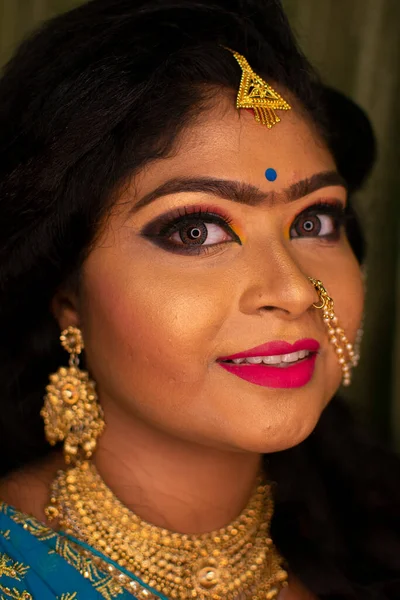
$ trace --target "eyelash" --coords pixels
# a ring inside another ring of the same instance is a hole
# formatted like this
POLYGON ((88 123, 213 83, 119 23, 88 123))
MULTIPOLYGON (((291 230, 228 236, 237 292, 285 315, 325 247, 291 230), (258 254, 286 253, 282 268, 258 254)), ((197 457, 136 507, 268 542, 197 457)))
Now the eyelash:
POLYGON ((227 241, 235 241, 241 245, 242 244, 240 239, 231 227, 233 220, 219 209, 213 209, 192 206, 188 207, 180 207, 174 211, 163 216, 150 223, 142 232, 143 236, 151 239, 158 245, 171 251, 179 253, 192 255, 207 254, 217 247, 228 242, 221 242, 216 244, 204 245, 179 245, 172 242, 168 242, 167 239, 180 230, 186 225, 190 225, 195 221, 201 221, 204 223, 213 223, 223 228, 233 239, 227 241))
POLYGON ((328 202, 320 201, 304 209, 296 216, 290 228, 290 232, 294 229, 296 222, 302 217, 307 217, 309 218, 320 215, 329 216, 332 218, 334 230, 332 234, 312 236, 300 236, 302 235, 293 236, 292 239, 296 239, 304 237, 315 237, 327 241, 335 241, 339 239, 341 230, 346 223, 347 217, 346 209, 341 202, 337 201, 328 202))
MULTIPOLYGON (((149 238, 160 247, 179 254, 194 255, 206 254, 229 242, 234 241, 242 245, 241 240, 231 227, 233 220, 220 210, 192 206, 188 207, 181 207, 156 219, 146 226, 140 234, 144 237, 149 238), (201 221, 208 224, 212 223, 222 227, 233 238, 227 241, 206 245, 202 244, 182 245, 167 241, 171 236, 195 221, 201 221)), ((328 202, 320 201, 308 207, 299 213, 294 219, 290 229, 292 231, 297 221, 302 217, 307 216, 311 217, 321 215, 331 216, 335 233, 324 236, 312 236, 328 241, 335 241, 339 238, 340 232, 346 220, 346 210, 340 201, 328 202)), ((311 236, 298 236, 291 237, 295 239, 311 236)))

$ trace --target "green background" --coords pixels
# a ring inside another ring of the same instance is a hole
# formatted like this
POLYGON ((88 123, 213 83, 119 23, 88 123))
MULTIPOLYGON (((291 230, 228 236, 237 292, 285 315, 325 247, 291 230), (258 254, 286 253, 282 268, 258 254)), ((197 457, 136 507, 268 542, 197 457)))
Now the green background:
MULTIPOLYGON (((367 235, 368 244, 366 321, 361 363, 355 375, 354 384, 346 393, 351 403, 357 406, 362 415, 383 440, 394 443, 400 450, 400 331, 398 315, 400 303, 400 159, 399 141, 400 135, 400 71, 400 2, 396 0, 282 0, 303 48, 322 74, 326 82, 348 94, 365 109, 373 122, 379 145, 379 157, 374 173, 365 189, 358 196, 357 203, 367 235)), ((79 0, 0 0, 0 62, 5 62, 20 39, 43 20, 80 4, 79 0)))

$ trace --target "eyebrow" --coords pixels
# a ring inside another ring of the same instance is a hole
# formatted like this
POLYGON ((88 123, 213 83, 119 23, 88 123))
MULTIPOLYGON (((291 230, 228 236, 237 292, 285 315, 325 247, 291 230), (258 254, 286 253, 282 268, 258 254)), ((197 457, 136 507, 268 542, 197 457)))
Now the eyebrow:
POLYGON ((164 196, 181 193, 200 192, 250 206, 258 206, 262 204, 272 206, 280 202, 292 202, 325 187, 340 186, 347 190, 348 186, 342 176, 336 171, 323 171, 315 174, 310 177, 300 180, 280 192, 272 191, 265 192, 254 185, 239 181, 206 177, 188 178, 174 178, 167 181, 141 198, 132 208, 130 212, 133 214, 157 199, 164 196))

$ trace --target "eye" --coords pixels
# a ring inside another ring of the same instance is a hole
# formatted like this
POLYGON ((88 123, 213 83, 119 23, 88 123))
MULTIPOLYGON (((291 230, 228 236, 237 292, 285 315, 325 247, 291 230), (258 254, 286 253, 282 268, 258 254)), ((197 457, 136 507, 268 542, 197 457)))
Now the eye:
POLYGON ((194 220, 190 223, 181 224, 179 228, 170 238, 170 240, 177 244, 202 245, 209 245, 218 244, 229 240, 226 233, 221 226, 213 222, 209 223, 204 220, 194 220))
POLYGON ((291 238, 317 237, 327 239, 331 241, 340 239, 341 228, 344 222, 344 209, 341 203, 337 203, 320 203, 307 208, 298 215, 294 221, 291 228, 290 233, 291 238))
POLYGON ((212 247, 217 247, 225 243, 235 241, 241 244, 240 239, 230 226, 231 219, 225 215, 191 207, 180 209, 174 213, 170 213, 155 220, 144 229, 142 235, 149 238, 158 245, 168 250, 178 252, 182 254, 197 254, 209 252, 212 247))
POLYGON ((305 216, 300 217, 296 221, 294 227, 298 236, 316 236, 320 235, 322 236, 331 235, 335 230, 335 225, 332 217, 327 215, 319 214, 321 215, 305 216))

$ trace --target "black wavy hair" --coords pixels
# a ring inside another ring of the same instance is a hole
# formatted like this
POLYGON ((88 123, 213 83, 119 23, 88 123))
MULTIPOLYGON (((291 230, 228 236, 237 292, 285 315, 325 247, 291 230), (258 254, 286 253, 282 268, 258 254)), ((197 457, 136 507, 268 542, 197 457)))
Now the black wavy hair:
MULTIPOLYGON (((0 413, 0 470, 3 474, 49 453, 39 413, 48 376, 66 360, 58 342, 59 330, 49 305, 59 285, 76 278, 118 186, 152 159, 168 156, 180 131, 223 89, 237 92, 241 73, 225 45, 245 55, 255 70, 290 90, 329 144, 318 78, 297 46, 279 0, 94 0, 49 22, 22 44, 5 69, 0 84, 0 413)), ((334 398, 311 436, 296 448, 265 457, 268 475, 277 482, 273 537, 293 572, 320 598, 335 600, 400 598, 400 491, 394 475, 400 473, 397 459, 358 433, 343 402, 334 398)), ((358 230, 355 252, 361 261, 363 250, 358 230)))

